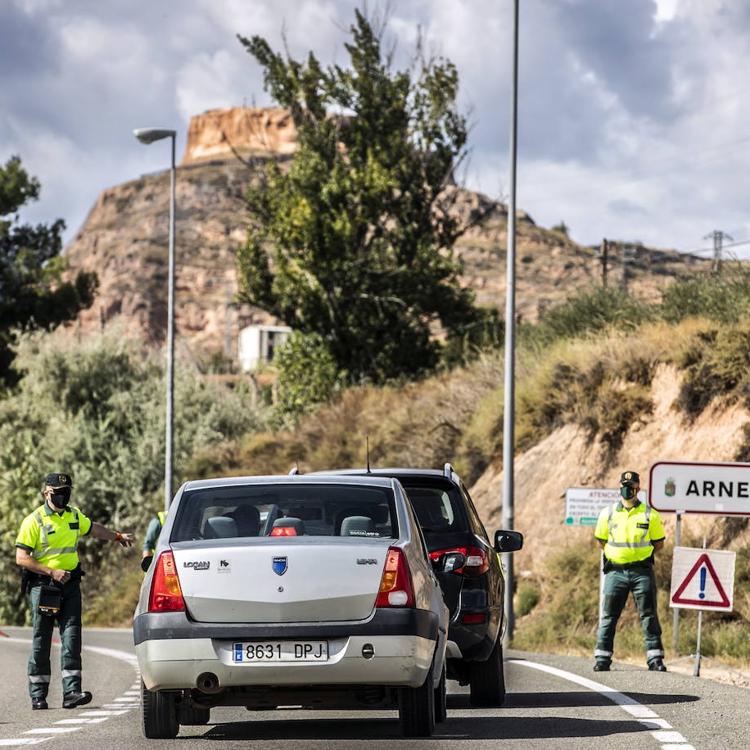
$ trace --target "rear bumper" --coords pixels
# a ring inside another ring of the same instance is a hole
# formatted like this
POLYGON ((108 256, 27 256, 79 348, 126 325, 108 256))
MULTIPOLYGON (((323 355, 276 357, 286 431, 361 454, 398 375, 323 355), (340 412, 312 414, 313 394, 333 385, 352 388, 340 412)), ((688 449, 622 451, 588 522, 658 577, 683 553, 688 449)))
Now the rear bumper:
POLYGON ((371 685, 406 686, 417 687, 424 683, 432 661, 436 642, 415 636, 381 636, 367 637, 358 636, 329 640, 330 659, 324 663, 268 663, 234 664, 230 661, 232 652, 231 641, 204 639, 154 640, 144 641, 135 648, 145 686, 151 690, 196 688, 198 676, 207 671, 217 676, 221 688, 258 686, 371 685), (364 644, 373 646, 374 654, 369 660, 361 655, 364 644))
POLYGON ((438 616, 432 612, 421 610, 378 610, 370 620, 358 623, 257 625, 198 623, 190 622, 184 613, 144 614, 134 620, 134 634, 136 653, 144 683, 151 690, 195 688, 198 676, 206 672, 215 673, 221 687, 343 685, 377 685, 418 687, 423 683, 431 664, 438 636, 438 616), (231 644, 236 641, 281 640, 327 640, 329 644, 329 661, 322 663, 267 663, 233 664, 231 644), (374 655, 367 659, 361 654, 366 643, 372 646, 374 655))

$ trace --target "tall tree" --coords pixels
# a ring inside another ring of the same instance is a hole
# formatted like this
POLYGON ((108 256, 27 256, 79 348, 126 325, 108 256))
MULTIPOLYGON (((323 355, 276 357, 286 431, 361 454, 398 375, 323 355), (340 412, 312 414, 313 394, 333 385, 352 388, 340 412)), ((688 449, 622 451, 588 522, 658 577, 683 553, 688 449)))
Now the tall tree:
POLYGON ((11 366, 14 356, 11 348, 16 330, 46 329, 51 330, 61 323, 71 320, 81 311, 92 304, 97 286, 97 276, 93 273, 80 272, 72 281, 62 281, 64 262, 60 255, 64 221, 59 219, 50 224, 32 225, 20 222, 17 211, 26 204, 38 198, 41 184, 23 168, 20 158, 14 155, 0 169, 0 381, 10 382, 13 378, 11 366))
POLYGON ((439 348, 433 335, 437 326, 454 333, 477 319, 471 292, 458 286, 459 267, 451 248, 465 229, 450 210, 457 193, 453 175, 466 150, 467 125, 456 104, 459 77, 451 62, 417 55, 410 70, 394 70, 389 56, 383 53, 380 35, 363 13, 357 12, 346 46, 350 65, 324 67, 311 52, 304 63, 274 51, 262 37, 238 38, 263 69, 265 86, 277 103, 290 110, 297 132, 298 146, 290 165, 268 161, 247 193, 251 222, 247 242, 238 257, 244 299, 276 315, 301 333, 322 335, 338 366, 354 381, 367 378, 376 382, 425 370, 436 364, 439 348))

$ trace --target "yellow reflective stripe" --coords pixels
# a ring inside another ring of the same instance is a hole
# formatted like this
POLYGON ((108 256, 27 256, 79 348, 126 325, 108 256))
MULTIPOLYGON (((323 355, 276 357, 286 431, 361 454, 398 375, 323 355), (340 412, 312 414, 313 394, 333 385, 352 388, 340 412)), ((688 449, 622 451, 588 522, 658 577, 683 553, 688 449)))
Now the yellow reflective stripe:
POLYGON ((40 534, 41 550, 38 554, 39 557, 46 553, 48 546, 48 539, 47 530, 44 521, 41 516, 41 514, 37 509, 33 515, 40 528, 40 534))
POLYGON ((71 547, 48 548, 44 556, 51 556, 72 553, 76 553, 77 549, 76 545, 71 547))
POLYGON ((639 542, 617 542, 609 541, 608 544, 609 546, 617 548, 643 548, 652 546, 651 541, 639 542))

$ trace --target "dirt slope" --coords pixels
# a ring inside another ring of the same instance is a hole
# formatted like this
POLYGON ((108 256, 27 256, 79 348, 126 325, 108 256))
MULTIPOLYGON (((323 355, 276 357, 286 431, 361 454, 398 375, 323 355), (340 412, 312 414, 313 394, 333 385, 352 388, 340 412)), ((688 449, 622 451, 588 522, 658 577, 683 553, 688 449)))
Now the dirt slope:
MULTIPOLYGON (((640 471, 644 490, 647 486, 649 467, 658 460, 732 461, 742 440, 742 428, 750 419, 750 412, 740 404, 728 406, 718 403, 708 409, 691 424, 673 406, 679 388, 680 376, 673 366, 659 365, 652 384, 653 413, 641 424, 633 426, 627 434, 615 465, 605 467, 600 443, 591 443, 584 431, 572 425, 562 427, 516 459, 515 494, 515 526, 526 535, 526 548, 517 555, 517 564, 521 573, 539 569, 544 558, 575 538, 584 543, 591 537, 591 529, 573 529, 563 526, 565 489, 573 486, 616 487, 620 472, 627 467, 640 471)), ((489 528, 499 528, 503 471, 496 465, 488 468, 472 489, 472 497, 489 528)), ((710 518, 691 517, 685 523, 684 528, 695 534, 708 530, 713 522, 710 518)), ((672 534, 673 518, 666 515, 667 533, 672 534)))

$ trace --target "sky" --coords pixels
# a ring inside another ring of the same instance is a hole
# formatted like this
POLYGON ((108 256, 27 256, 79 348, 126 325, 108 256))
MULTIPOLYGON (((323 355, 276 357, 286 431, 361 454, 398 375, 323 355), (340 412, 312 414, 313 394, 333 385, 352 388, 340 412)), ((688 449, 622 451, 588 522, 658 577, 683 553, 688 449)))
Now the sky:
MULTIPOLYGON (((721 229, 739 242, 750 239, 750 218, 745 183, 750 147, 750 79, 746 74, 750 48, 750 3, 745 0, 520 0, 518 205, 544 227, 564 221, 577 241, 593 245, 605 237, 688 251, 711 247, 706 234, 721 229)), ((236 34, 263 36, 279 49, 284 35, 292 55, 301 56, 312 48, 323 62, 347 63, 343 43, 357 3, 346 0, 0 0, 0 162, 17 153, 42 183, 41 199, 22 214, 31 222, 65 218, 69 240, 80 227, 101 189, 167 166, 167 142, 145 147, 133 139, 132 128, 150 126, 177 128, 181 152, 190 116, 211 108, 273 103, 263 89, 261 70, 236 39, 236 34)), ((390 0, 388 33, 397 50, 397 63, 407 57, 420 30, 431 50, 455 62, 461 81, 460 103, 472 124, 465 184, 494 198, 507 198, 512 0, 390 0)), ((750 256, 750 244, 732 251, 750 256)), ((369 9, 384 7, 370 0, 369 9)))

